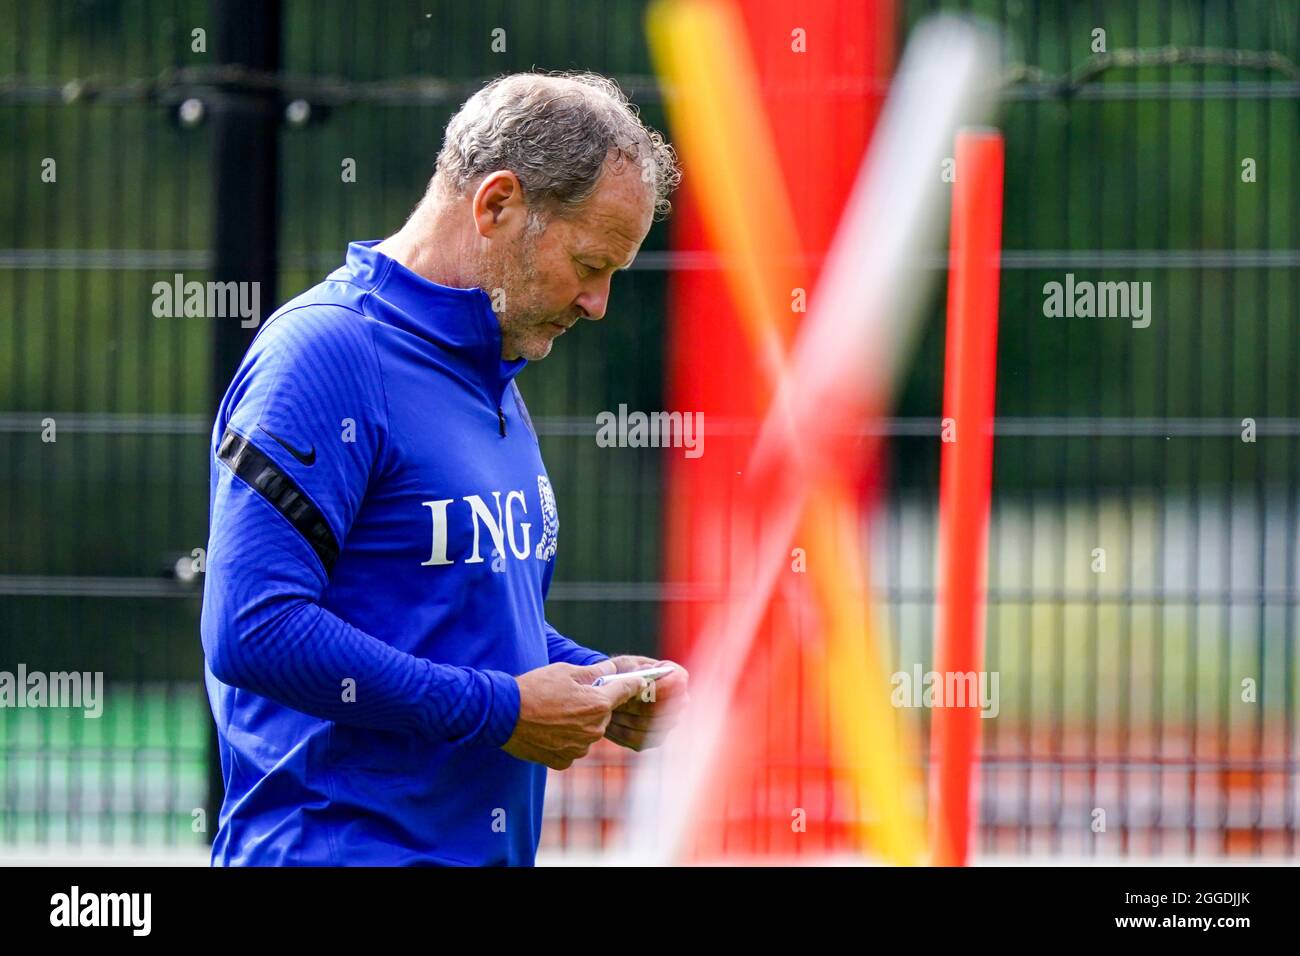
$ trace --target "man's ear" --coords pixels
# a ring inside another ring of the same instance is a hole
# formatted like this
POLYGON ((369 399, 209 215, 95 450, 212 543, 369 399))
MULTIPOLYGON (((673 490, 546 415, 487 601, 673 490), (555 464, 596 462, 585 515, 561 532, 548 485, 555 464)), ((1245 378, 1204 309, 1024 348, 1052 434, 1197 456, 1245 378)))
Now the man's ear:
POLYGON ((474 193, 472 209, 475 223, 480 237, 489 238, 522 230, 527 218, 527 209, 522 187, 515 173, 507 169, 487 174, 474 193))

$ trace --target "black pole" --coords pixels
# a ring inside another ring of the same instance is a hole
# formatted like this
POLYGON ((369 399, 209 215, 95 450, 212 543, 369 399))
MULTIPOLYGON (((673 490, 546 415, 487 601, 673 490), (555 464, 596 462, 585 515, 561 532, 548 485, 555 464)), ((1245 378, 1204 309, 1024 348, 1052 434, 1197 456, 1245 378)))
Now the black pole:
MULTIPOLYGON (((279 92, 260 84, 229 82, 216 86, 204 104, 212 120, 214 217, 213 281, 257 283, 261 315, 257 316, 258 324, 275 309, 276 294, 278 222, 278 131, 282 109, 279 92)), ((279 0, 212 0, 214 66, 243 67, 251 71, 280 71, 281 11, 279 0)), ((230 318, 213 318, 212 407, 214 413, 258 327, 236 315, 230 318)), ((215 727, 210 728, 207 823, 209 842, 214 837, 224 792, 215 727)))

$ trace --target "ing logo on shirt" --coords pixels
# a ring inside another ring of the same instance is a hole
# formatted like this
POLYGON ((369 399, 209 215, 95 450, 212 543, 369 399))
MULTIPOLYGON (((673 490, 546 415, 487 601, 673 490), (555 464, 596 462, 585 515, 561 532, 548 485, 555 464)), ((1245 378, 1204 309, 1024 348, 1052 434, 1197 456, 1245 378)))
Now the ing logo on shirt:
POLYGON ((430 511, 432 528, 430 557, 420 566, 446 566, 458 563, 458 558, 449 555, 450 521, 455 518, 472 523, 473 536, 469 556, 459 560, 463 564, 485 563, 484 549, 499 562, 507 558, 548 560, 556 554, 558 539, 558 514, 552 489, 546 476, 538 476, 537 483, 542 515, 542 532, 534 553, 532 546, 533 521, 529 521, 526 497, 523 490, 493 491, 488 496, 468 495, 460 499, 441 499, 422 502, 430 511))

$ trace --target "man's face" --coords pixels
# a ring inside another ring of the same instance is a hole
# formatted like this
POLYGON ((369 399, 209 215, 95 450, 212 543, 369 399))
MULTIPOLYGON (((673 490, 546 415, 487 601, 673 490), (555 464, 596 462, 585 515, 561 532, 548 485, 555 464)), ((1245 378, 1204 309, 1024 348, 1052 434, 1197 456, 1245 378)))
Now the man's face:
POLYGON ((541 360, 549 354, 554 341, 581 318, 601 320, 607 307, 613 273, 629 266, 650 228, 653 212, 651 192, 631 163, 617 174, 607 169, 594 193, 577 212, 565 218, 551 217, 540 234, 520 234, 503 257, 490 265, 484 286, 493 299, 503 334, 503 358, 541 360))

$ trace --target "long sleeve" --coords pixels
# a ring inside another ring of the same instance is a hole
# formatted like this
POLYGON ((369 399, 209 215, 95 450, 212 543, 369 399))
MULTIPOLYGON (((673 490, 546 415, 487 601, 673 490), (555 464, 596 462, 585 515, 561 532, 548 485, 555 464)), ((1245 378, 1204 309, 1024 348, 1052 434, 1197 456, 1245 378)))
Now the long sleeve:
POLYGON ((431 740, 499 746, 509 739, 518 720, 520 701, 515 677, 502 672, 444 665, 405 653, 355 627, 322 605, 330 568, 339 555, 370 481, 381 477, 386 461, 386 398, 366 319, 343 308, 317 306, 298 322, 290 312, 263 330, 228 394, 214 430, 208 555, 202 621, 203 648, 209 669, 217 679, 316 717, 368 728, 414 733, 431 740))

